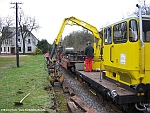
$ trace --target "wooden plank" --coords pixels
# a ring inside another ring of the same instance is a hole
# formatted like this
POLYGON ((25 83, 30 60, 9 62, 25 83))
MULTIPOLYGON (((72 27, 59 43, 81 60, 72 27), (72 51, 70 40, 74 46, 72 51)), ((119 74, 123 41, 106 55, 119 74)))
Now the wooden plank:
POLYGON ((75 92, 73 88, 69 87, 69 92, 70 96, 74 96, 75 94, 75 92))
POLYGON ((67 80, 64 80, 63 85, 63 89, 64 93, 69 93, 71 95, 69 96, 74 96, 75 94, 75 92, 73 88, 67 85, 69 84, 65 81, 67 80))
POLYGON ((90 106, 78 97, 75 95, 76 96, 72 96, 71 99, 74 103, 75 101, 75 104, 79 106, 81 109, 87 113, 99 113, 99 112, 90 106))
POLYGON ((69 91, 68 87, 63 85, 63 92, 65 93, 69 93, 69 91))
POLYGON ((74 102, 70 101, 68 101, 67 104, 68 108, 71 113, 80 113, 82 111, 80 110, 79 110, 77 106, 76 106, 74 102))

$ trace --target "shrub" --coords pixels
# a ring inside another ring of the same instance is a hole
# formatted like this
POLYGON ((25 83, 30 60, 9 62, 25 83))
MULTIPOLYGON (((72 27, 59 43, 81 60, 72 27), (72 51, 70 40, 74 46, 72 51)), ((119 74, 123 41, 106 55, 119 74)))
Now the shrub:
POLYGON ((42 54, 42 50, 37 47, 36 48, 34 51, 34 55, 37 55, 42 54))

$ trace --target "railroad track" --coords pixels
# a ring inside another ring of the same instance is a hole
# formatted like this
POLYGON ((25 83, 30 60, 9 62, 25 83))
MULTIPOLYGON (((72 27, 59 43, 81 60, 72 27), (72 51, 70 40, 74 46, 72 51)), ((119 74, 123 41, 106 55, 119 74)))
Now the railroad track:
POLYGON ((72 87, 68 86, 70 84, 66 84, 66 83, 65 81, 62 87, 59 83, 55 83, 53 88, 54 100, 53 98, 54 104, 53 109, 56 109, 56 112, 61 113, 59 112, 64 113, 86 113, 84 112, 89 113, 100 113, 95 109, 93 108, 89 105, 76 95, 74 89, 72 87))
POLYGON ((77 80, 76 76, 74 74, 67 70, 62 67, 60 67, 60 70, 63 74, 64 72, 65 78, 63 84, 64 85, 61 85, 57 82, 54 83, 53 91, 55 96, 54 97, 54 109, 56 109, 56 112, 59 113, 123 113, 122 111, 117 108, 117 107, 100 95, 96 94, 96 92, 88 86, 88 84, 83 81, 79 79, 77 80))
MULTIPOLYGON (((71 107, 75 104, 79 109, 81 113, 86 111, 87 112, 92 112, 94 113, 94 111, 99 113, 123 113, 115 107, 115 106, 108 102, 104 100, 105 99, 100 96, 97 96, 94 91, 90 88, 87 86, 89 85, 83 82, 81 81, 83 80, 77 80, 75 75, 73 74, 69 71, 61 67, 61 71, 64 73, 65 77, 64 84, 63 82, 63 87, 62 89, 65 94, 69 94, 69 99, 67 99, 67 104, 69 108, 69 106, 71 107), (83 102, 84 104, 85 102, 85 106, 80 106, 83 105, 84 105, 83 102), (79 101, 75 102, 77 101, 74 100, 81 100, 79 101), (86 108, 86 106, 87 106, 89 107, 86 108), (87 110, 90 109, 90 111, 87 110), (73 104, 71 103, 74 102, 73 104)), ((75 113, 72 111, 71 111, 71 112, 75 113)), ((76 108, 76 107, 72 107, 75 108, 76 108)), ((69 109, 71 109, 70 107, 69 109)))
POLYGON ((76 93, 78 93, 75 88, 71 86, 71 84, 67 81, 74 81, 71 83, 75 82, 73 83, 79 84, 79 82, 71 77, 70 74, 71 73, 67 73, 65 72, 67 71, 62 68, 59 70, 64 73, 65 73, 65 79, 63 83, 63 84, 58 83, 60 82, 54 82, 54 87, 52 88, 53 92, 53 94, 54 98, 52 100, 54 101, 54 105, 51 108, 56 110, 56 112, 61 113, 86 113, 84 112, 89 113, 99 113, 98 111, 85 102, 78 96, 77 95, 76 93))

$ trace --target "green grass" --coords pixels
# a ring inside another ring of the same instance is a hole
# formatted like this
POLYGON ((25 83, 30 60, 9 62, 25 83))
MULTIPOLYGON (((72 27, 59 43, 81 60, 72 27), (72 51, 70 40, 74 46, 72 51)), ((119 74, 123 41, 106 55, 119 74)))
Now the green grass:
POLYGON ((24 111, 23 113, 30 111, 37 112, 37 111, 42 112, 43 112, 43 110, 49 111, 51 113, 55 113, 55 111, 49 108, 53 105, 53 101, 51 100, 52 96, 52 92, 44 90, 44 87, 50 85, 48 79, 48 73, 46 68, 44 68, 45 66, 45 61, 43 55, 38 55, 34 56, 32 55, 28 55, 30 56, 26 56, 20 57, 19 62, 20 65, 17 69, 16 64, 16 58, 4 58, 0 57, 0 112, 13 111, 19 112, 20 111, 24 111), (24 96, 28 94, 29 93, 31 94, 23 101, 23 105, 21 106, 15 106, 14 102, 19 102, 24 96))

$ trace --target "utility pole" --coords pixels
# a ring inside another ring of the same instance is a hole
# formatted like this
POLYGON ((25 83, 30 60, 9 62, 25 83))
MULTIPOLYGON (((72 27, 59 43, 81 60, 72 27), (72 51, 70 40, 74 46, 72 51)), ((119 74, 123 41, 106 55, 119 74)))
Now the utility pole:
POLYGON ((23 3, 14 2, 16 3, 12 3, 10 4, 15 4, 16 12, 16 57, 17 67, 19 67, 19 54, 18 41, 18 4, 22 4, 23 3))

